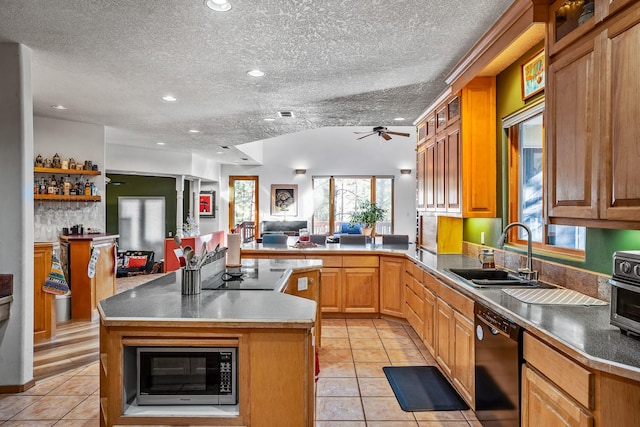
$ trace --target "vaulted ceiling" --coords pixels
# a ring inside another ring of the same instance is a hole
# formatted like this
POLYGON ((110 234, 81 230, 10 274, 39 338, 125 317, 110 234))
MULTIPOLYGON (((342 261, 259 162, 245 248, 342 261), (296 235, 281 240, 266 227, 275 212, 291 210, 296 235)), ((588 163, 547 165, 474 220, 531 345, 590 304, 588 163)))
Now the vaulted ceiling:
POLYGON ((32 49, 32 72, 35 115, 106 125, 107 143, 192 151, 214 158, 221 145, 232 146, 304 130, 325 127, 409 126, 445 88, 444 77, 510 4, 511 0, 247 0, 228 0, 232 10, 220 13, 207 8, 204 0, 0 0, 0 42, 18 42, 32 49), (251 77, 246 73, 254 68, 264 71, 264 77, 251 77), (291 111, 294 117, 280 118, 278 111, 291 111), (162 101, 164 95, 174 95, 176 102, 162 101), (67 110, 54 110, 52 105, 63 105, 67 110))

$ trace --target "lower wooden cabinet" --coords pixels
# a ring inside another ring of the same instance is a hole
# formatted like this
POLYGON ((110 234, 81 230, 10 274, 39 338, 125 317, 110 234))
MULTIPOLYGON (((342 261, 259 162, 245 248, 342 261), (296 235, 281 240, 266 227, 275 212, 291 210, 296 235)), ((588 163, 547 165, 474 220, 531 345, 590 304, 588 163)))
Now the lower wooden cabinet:
POLYGON ((52 263, 53 245, 50 243, 34 243, 34 304, 33 308, 34 320, 34 342, 36 343, 48 340, 55 337, 56 329, 55 300, 55 295, 43 291, 42 287, 51 271, 52 263))
POLYGON ((474 325, 472 321, 454 310, 454 333, 453 338, 454 342, 453 361, 453 381, 455 386, 465 399, 473 408, 475 400, 475 362, 474 339, 474 325))
MULTIPOLYGON (((291 275, 285 289, 285 293, 303 298, 309 299, 314 301, 319 305, 320 290, 321 284, 320 270, 316 268, 305 271, 294 271, 291 275), (299 280, 301 279, 306 279, 306 286, 299 280)), ((315 335, 315 345, 321 347, 322 314, 322 310, 317 309, 316 312, 314 337, 315 335)))
POLYGON ((438 297, 436 300, 436 348, 435 357, 440 366, 447 376, 452 377, 453 371, 454 334, 454 311, 448 304, 438 297))
POLYGON ((383 314, 398 317, 404 317, 404 289, 405 259, 400 257, 390 257, 380 256, 380 313, 383 314))
POLYGON ((549 426, 588 427, 593 426, 593 417, 557 387, 525 364, 522 373, 522 427, 545 427, 549 426))
POLYGON ((323 268, 321 274, 322 278, 321 283, 321 298, 320 303, 322 312, 327 313, 336 313, 342 310, 342 268, 323 268))
POLYGON ((361 268, 343 268, 343 284, 342 288, 343 312, 348 313, 379 313, 379 291, 378 268, 370 268, 365 267, 361 268))
POLYGON ((433 355, 435 354, 436 340, 436 298, 435 294, 425 287, 423 290, 423 331, 422 336, 423 342, 430 353, 433 355))

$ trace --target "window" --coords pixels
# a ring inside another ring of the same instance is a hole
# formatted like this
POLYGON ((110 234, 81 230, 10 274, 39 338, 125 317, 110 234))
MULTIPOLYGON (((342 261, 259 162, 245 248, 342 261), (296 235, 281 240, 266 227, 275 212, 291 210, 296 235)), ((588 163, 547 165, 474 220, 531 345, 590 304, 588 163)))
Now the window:
POLYGON ((258 232, 257 227, 259 222, 258 211, 258 176, 229 176, 229 229, 233 231, 241 233, 244 228, 253 228, 255 232, 250 235, 257 235, 258 232))
MULTIPOLYGON (((544 211, 544 153, 543 149, 544 133, 543 113, 544 103, 541 103, 525 111, 514 115, 504 121, 504 126, 508 133, 509 146, 509 222, 521 222, 527 225, 532 231, 532 240, 537 247, 579 254, 584 252, 586 231, 585 227, 551 225, 545 224, 544 211)), ((525 244, 527 239, 526 231, 519 227, 515 227, 510 230, 510 241, 525 244)))
POLYGON ((349 224, 352 213, 362 201, 373 201, 386 210, 386 218, 376 224, 376 234, 392 234, 393 230, 392 222, 393 214, 393 177, 359 177, 347 176, 337 177, 314 177, 312 182, 314 195, 314 212, 312 221, 314 234, 332 234, 341 232, 343 225, 349 224))
POLYGON ((164 252, 165 228, 165 197, 124 197, 122 196, 118 198, 118 210, 119 246, 128 250, 153 250, 156 254, 164 252))

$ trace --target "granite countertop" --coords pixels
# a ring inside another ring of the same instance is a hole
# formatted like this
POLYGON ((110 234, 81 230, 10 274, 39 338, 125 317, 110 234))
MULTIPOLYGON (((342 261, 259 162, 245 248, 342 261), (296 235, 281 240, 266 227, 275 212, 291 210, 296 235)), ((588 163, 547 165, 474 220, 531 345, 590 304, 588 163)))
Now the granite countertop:
POLYGON ((229 289, 217 290, 203 290, 198 295, 182 295, 181 286, 181 275, 179 271, 165 275, 157 279, 101 301, 97 306, 103 322, 109 326, 140 324, 160 326, 165 325, 175 327, 193 327, 195 322, 200 326, 223 327, 275 327, 308 328, 315 322, 316 302, 311 300, 281 293, 292 272, 297 270, 321 267, 322 262, 317 260, 256 260, 250 259, 242 261, 242 268, 257 269, 258 275, 247 279, 248 289, 236 290, 229 289), (251 286, 258 282, 266 283, 271 290, 252 290, 251 286))
POLYGON ((498 289, 476 288, 468 285, 446 271, 447 268, 478 268, 478 263, 476 259, 460 255, 436 255, 421 250, 407 255, 429 270, 453 288, 510 319, 537 337, 556 347, 587 366, 640 381, 640 340, 620 333, 620 329, 610 324, 610 305, 590 306, 548 305, 524 303, 498 289))

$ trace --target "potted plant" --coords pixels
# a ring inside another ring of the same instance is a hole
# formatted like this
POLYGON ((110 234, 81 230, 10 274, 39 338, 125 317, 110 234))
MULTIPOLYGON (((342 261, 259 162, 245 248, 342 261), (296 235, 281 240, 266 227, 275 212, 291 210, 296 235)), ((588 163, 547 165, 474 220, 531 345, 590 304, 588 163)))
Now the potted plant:
POLYGON ((372 235, 377 221, 384 219, 386 212, 386 210, 378 206, 375 202, 363 201, 360 204, 353 213, 350 220, 350 224, 362 224, 362 233, 368 236, 372 235))

